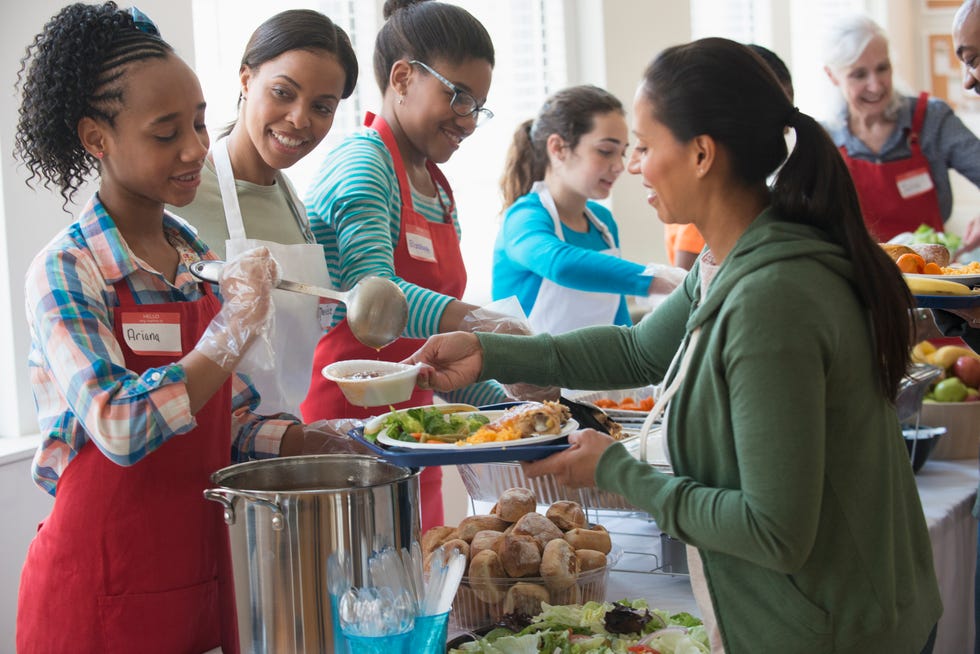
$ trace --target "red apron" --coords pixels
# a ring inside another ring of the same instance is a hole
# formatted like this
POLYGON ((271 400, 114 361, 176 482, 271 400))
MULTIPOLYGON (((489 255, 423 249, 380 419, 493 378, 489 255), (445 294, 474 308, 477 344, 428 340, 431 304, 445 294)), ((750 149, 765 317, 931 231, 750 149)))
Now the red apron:
MULTIPOLYGON (((394 269, 396 275, 411 283, 457 299, 461 299, 466 283, 466 273, 450 209, 443 223, 433 223, 414 210, 410 187, 398 147, 390 128, 383 119, 368 112, 364 123, 378 132, 392 157, 401 197, 400 234, 394 253, 394 269), (408 234, 419 243, 431 242, 431 255, 424 258, 417 248, 410 252, 408 234)), ((324 366, 337 361, 355 359, 376 359, 397 362, 411 355, 424 343, 423 339, 401 338, 379 352, 362 344, 354 338, 347 321, 343 320, 335 326, 320 340, 316 349, 310 389, 301 409, 305 421, 343 417, 363 418, 378 414, 378 408, 353 406, 347 402, 337 385, 325 379, 320 372, 324 366)), ((422 529, 444 524, 441 480, 442 468, 433 467, 424 469, 420 477, 422 529)), ((401 408, 433 404, 433 392, 416 389, 409 400, 395 406, 401 408)), ((453 202, 452 192, 447 181, 435 164, 429 161, 426 165, 437 186, 442 188, 453 202)))
POLYGON ((850 157, 843 145, 839 149, 849 169, 857 191, 865 221, 869 231, 879 242, 885 242, 901 232, 913 232, 923 223, 939 231, 943 231, 943 221, 940 212, 937 193, 930 172, 928 160, 922 153, 919 141, 927 105, 928 94, 924 92, 919 96, 915 109, 911 129, 907 136, 912 155, 908 158, 880 163, 850 157))
MULTIPOLYGON (((228 533, 218 505, 203 498, 211 472, 230 464, 231 384, 229 380, 196 415, 197 428, 174 437, 139 462, 127 467, 111 462, 92 442, 83 446, 59 479, 54 507, 31 543, 22 575, 17 618, 17 651, 21 653, 126 654, 199 654, 220 646, 225 654, 237 654, 239 648, 228 533)), ((174 355, 138 355, 130 349, 123 337, 122 316, 124 312, 179 314, 182 352, 190 351, 221 305, 206 283, 204 296, 197 301, 138 305, 125 280, 114 285, 120 300, 114 318, 114 332, 123 349, 127 368, 138 373, 174 362, 174 355)))

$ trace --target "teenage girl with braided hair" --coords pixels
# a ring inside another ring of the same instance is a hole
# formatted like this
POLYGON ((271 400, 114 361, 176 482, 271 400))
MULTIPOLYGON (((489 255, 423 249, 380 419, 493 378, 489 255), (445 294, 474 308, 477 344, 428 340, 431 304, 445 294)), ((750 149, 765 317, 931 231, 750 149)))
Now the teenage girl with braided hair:
POLYGON ((264 249, 244 254, 228 266, 220 286, 224 306, 208 284, 199 284, 187 269, 192 262, 212 256, 185 224, 164 211, 164 205, 183 206, 193 200, 208 147, 202 90, 192 70, 173 51, 144 14, 107 4, 70 4, 53 17, 29 45, 18 80, 23 96, 14 148, 35 181, 58 188, 67 204, 91 172, 98 173, 99 187, 72 225, 57 235, 32 262, 26 278, 26 301, 31 331, 30 371, 43 439, 32 466, 35 482, 56 500, 32 543, 22 572, 17 619, 17 651, 90 653, 239 651, 228 537, 219 506, 201 496, 212 472, 237 460, 287 453, 305 434, 295 418, 263 419, 251 412, 259 400, 253 388, 232 372, 245 350, 267 333, 275 264, 264 249))

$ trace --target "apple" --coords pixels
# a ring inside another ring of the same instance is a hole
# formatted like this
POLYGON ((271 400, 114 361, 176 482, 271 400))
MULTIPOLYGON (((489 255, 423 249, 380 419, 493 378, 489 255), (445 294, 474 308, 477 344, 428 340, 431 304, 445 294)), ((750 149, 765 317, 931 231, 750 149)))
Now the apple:
POLYGON ((963 382, 966 386, 974 388, 980 387, 980 359, 970 356, 963 355, 957 358, 952 367, 952 373, 963 382))
POLYGON ((933 391, 935 400, 939 402, 960 402, 964 400, 968 394, 966 385, 957 377, 949 377, 936 384, 933 391))

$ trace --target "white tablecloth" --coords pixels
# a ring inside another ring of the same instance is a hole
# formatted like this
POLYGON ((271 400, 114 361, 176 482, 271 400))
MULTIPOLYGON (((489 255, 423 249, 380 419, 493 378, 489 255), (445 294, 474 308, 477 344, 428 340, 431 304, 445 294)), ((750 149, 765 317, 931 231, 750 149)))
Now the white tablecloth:
MULTIPOLYGON (((973 651, 974 633, 974 576, 977 553, 977 523, 971 514, 980 474, 976 460, 941 461, 927 461, 916 477, 933 547, 934 560, 944 606, 944 613, 938 628, 935 654, 967 654, 973 651)), ((645 598, 652 606, 673 612, 684 611, 699 615, 687 576, 657 573, 663 565, 658 531, 654 523, 642 515, 629 516, 600 514, 601 520, 613 534, 614 542, 625 550, 625 554, 610 575, 606 596, 609 601, 625 598, 645 598)))

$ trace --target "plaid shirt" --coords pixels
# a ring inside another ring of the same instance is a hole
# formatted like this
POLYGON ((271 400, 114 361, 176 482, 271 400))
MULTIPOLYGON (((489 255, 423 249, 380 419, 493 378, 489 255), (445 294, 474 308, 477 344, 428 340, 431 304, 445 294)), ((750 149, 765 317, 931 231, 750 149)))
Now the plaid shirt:
MULTIPOLYGON (((185 223, 165 213, 163 227, 169 241, 181 255, 174 285, 135 257, 96 195, 89 201, 76 222, 53 239, 33 261, 26 276, 26 308, 30 324, 31 348, 28 363, 43 440, 33 461, 33 480, 53 496, 61 474, 84 445, 91 440, 108 458, 121 465, 133 465, 174 436, 191 431, 197 424, 191 413, 184 370, 177 362, 137 374, 126 368, 122 349, 113 332, 114 312, 119 303, 113 285, 124 279, 138 304, 195 301, 203 295, 188 266, 196 260, 216 258, 185 223)), ((233 378, 232 431, 229 436, 230 462, 277 456, 283 431, 297 420, 289 415, 262 417, 252 413, 260 399, 246 377, 235 374, 233 378)))

